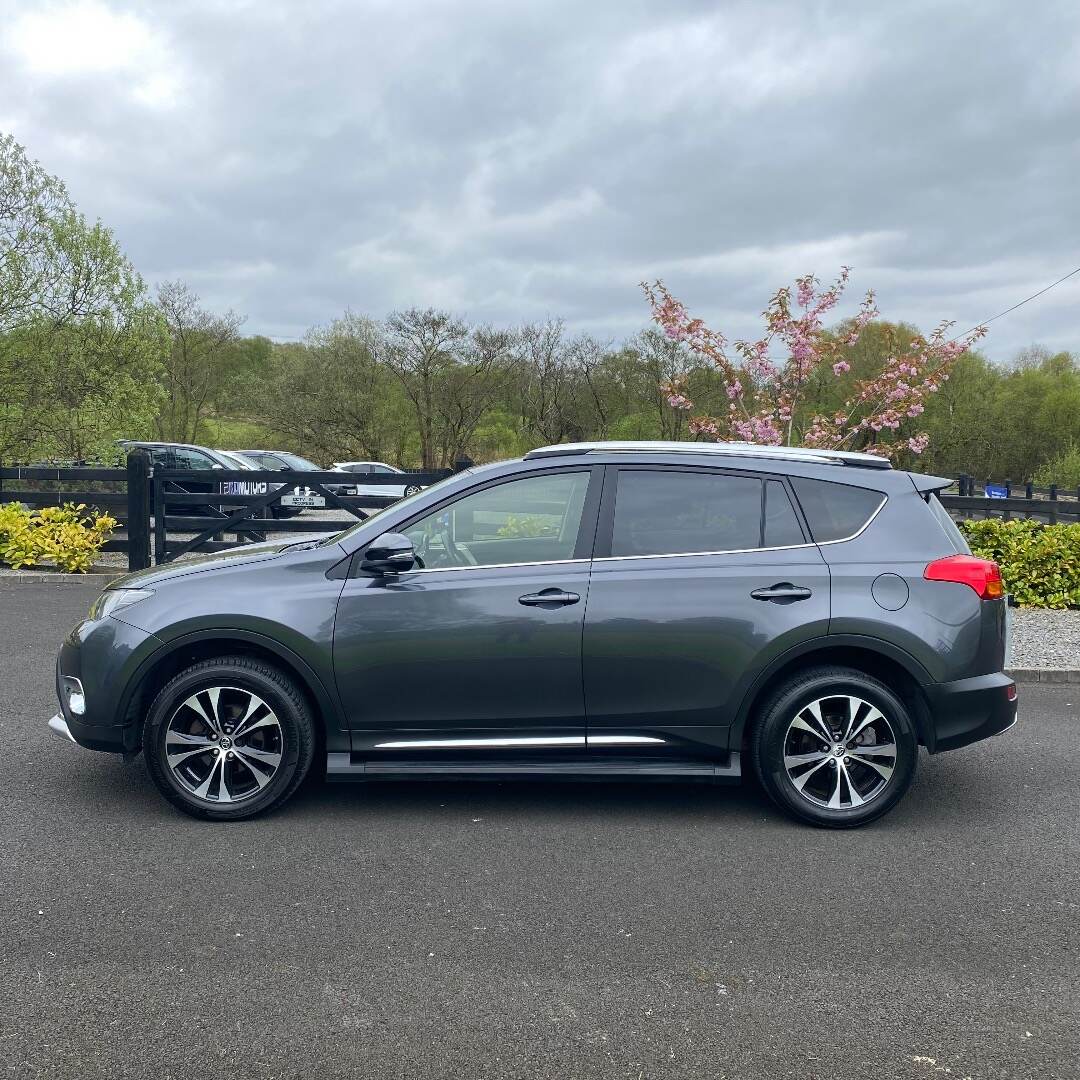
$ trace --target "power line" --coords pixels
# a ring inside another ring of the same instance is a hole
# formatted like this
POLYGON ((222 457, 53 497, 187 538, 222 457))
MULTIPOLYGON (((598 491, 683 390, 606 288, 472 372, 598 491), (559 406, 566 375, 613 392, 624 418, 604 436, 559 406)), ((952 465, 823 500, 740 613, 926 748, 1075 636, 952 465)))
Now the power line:
POLYGON ((988 325, 992 322, 1012 312, 1049 291, 1080 272, 1080 267, 1077 268, 1037 292, 995 315, 978 323, 967 331, 957 335, 949 340, 954 341, 961 337, 965 336, 975 330, 988 325))

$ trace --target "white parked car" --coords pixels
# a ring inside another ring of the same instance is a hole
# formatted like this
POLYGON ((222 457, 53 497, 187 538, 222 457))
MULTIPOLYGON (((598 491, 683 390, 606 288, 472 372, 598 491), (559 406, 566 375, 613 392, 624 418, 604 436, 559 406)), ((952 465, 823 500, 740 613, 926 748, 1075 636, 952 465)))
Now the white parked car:
POLYGON ((411 483, 391 484, 393 483, 364 484, 363 477, 373 475, 400 474, 405 475, 404 470, 382 462, 367 461, 335 462, 332 470, 355 475, 358 483, 343 485, 339 490, 341 495, 372 496, 382 496, 398 498, 414 494, 422 490, 422 485, 411 483))

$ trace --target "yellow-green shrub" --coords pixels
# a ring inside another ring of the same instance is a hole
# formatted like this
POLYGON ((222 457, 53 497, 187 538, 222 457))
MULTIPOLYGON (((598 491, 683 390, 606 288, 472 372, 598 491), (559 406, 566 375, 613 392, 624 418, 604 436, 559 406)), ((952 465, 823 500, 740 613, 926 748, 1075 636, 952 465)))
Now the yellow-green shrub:
POLYGON ((962 521, 958 523, 975 555, 997 561, 1007 590, 1020 605, 1054 608, 1080 608, 1080 524, 1045 525, 1031 520, 1006 521, 999 519, 962 521))
POLYGON ((85 572, 90 569, 117 522, 108 515, 94 512, 88 513, 84 504, 30 510, 19 504, 0 505, 0 561, 16 568, 39 565, 43 563, 53 564, 65 572, 85 572))

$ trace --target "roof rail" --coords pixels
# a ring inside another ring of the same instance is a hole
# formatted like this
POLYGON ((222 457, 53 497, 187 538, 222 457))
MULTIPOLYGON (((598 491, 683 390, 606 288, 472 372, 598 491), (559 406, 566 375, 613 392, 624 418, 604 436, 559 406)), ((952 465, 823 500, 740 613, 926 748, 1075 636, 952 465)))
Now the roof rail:
POLYGON ((597 441, 551 445, 535 449, 525 455, 526 459, 546 457, 585 455, 595 453, 678 453, 717 456, 754 457, 891 470, 891 463, 887 458, 865 453, 732 442, 720 443, 661 441, 597 441))

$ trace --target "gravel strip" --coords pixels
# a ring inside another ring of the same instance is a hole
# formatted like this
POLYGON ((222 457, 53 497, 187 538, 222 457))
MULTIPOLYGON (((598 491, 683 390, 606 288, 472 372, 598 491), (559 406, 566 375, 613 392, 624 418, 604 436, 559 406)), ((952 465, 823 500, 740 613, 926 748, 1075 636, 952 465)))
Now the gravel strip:
POLYGON ((1080 610, 1056 610, 1029 608, 1015 608, 1010 611, 1012 622, 1010 655, 1007 661, 1008 667, 1023 668, 1080 668, 1080 610))

